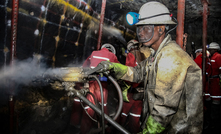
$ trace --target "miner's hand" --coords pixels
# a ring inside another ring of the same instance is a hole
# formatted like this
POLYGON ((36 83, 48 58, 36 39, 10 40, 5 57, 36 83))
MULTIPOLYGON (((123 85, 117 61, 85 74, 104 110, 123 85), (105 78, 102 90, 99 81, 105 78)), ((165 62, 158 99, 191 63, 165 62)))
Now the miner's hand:
POLYGON ((125 73, 126 75, 127 69, 128 67, 124 65, 119 63, 115 63, 107 61, 103 61, 99 63, 98 66, 99 67, 100 67, 102 68, 96 71, 96 72, 100 73, 110 71, 114 72, 114 75, 116 79, 118 79, 122 78, 125 73))
POLYGON ((112 65, 114 64, 108 61, 102 61, 97 65, 96 69, 97 67, 101 68, 95 72, 100 73, 106 72, 112 69, 113 69, 114 66, 112 65))

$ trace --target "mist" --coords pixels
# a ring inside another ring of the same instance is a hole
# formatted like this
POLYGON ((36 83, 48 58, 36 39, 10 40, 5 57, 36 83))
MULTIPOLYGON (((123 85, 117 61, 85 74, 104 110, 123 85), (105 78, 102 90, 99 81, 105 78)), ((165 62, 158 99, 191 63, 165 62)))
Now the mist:
POLYGON ((117 38, 121 43, 126 44, 127 43, 122 34, 120 30, 112 27, 107 26, 103 26, 104 30, 103 33, 104 35, 109 33, 113 36, 117 38))
POLYGON ((11 84, 15 84, 16 85, 20 84, 32 86, 42 86, 40 85, 34 85, 37 83, 33 82, 33 81, 37 79, 43 78, 46 73, 48 75, 46 76, 54 75, 58 76, 62 76, 65 72, 61 72, 61 70, 59 69, 47 68, 46 64, 40 62, 42 57, 40 56, 34 56, 33 58, 29 58, 25 60, 21 61, 19 61, 15 60, 12 65, 9 65, 5 67, 0 70, 0 82, 1 88, 6 88, 10 87, 11 84))

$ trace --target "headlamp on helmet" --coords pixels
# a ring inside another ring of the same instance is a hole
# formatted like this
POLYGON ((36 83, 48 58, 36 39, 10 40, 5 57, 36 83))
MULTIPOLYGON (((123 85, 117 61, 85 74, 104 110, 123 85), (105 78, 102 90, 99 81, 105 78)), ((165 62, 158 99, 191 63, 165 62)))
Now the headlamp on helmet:
POLYGON ((129 25, 133 25, 137 23, 138 21, 139 23, 139 14, 134 12, 128 12, 126 16, 126 19, 129 25))

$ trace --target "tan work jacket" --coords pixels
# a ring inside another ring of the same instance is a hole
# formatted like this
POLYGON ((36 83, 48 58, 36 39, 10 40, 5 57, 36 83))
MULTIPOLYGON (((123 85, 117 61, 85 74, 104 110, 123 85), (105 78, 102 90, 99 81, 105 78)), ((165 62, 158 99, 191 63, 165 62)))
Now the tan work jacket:
MULTIPOLYGON (((180 46, 174 41, 171 40, 171 36, 169 34, 163 41, 160 45, 155 55, 152 55, 142 62, 137 66, 133 68, 129 66, 127 73, 121 79, 138 83, 144 81, 145 85, 144 89, 148 99, 146 102, 148 108, 147 117, 151 117, 163 127, 166 129, 162 133, 168 133, 172 134, 181 133, 190 133, 197 134, 202 133, 203 121, 203 105, 202 78, 201 69, 197 65, 186 52, 182 50, 180 46)), ((150 126, 146 125, 146 130, 150 126)))

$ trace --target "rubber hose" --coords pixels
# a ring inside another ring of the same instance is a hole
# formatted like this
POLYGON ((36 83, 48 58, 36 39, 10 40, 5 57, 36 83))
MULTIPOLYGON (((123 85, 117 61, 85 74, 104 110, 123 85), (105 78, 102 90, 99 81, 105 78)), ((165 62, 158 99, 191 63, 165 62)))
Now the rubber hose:
POLYGON ((104 102, 103 93, 103 89, 101 83, 97 77, 98 76, 92 75, 88 77, 90 78, 94 78, 98 83, 100 88, 101 96, 101 112, 102 126, 102 134, 106 133, 105 132, 104 116, 104 102))
POLYGON ((122 110, 123 104, 123 97, 122 92, 120 87, 116 81, 112 76, 104 74, 108 77, 108 78, 115 86, 117 90, 119 99, 119 106, 117 111, 114 117, 113 116, 113 120, 116 120, 119 116, 122 110))

